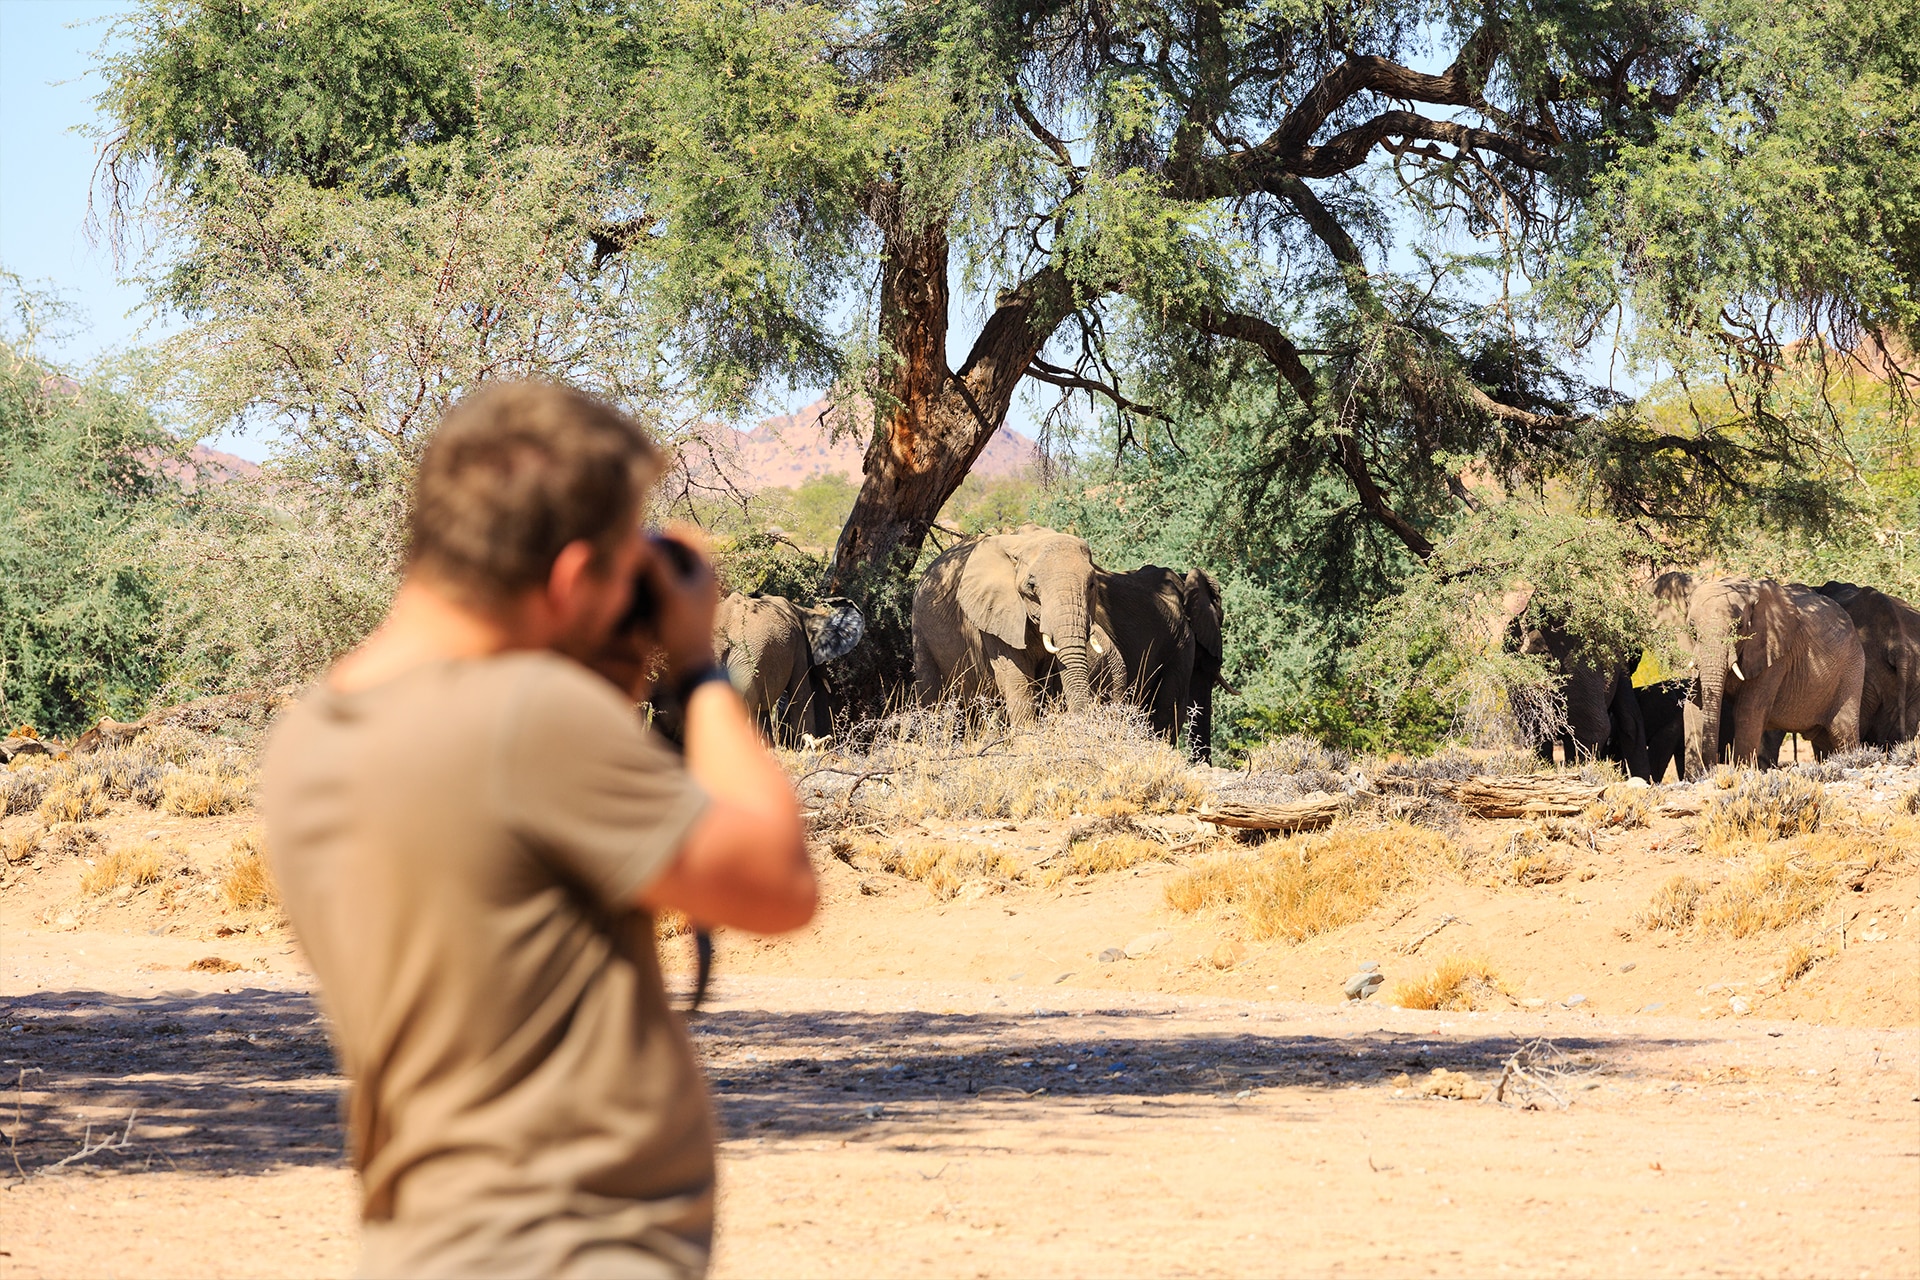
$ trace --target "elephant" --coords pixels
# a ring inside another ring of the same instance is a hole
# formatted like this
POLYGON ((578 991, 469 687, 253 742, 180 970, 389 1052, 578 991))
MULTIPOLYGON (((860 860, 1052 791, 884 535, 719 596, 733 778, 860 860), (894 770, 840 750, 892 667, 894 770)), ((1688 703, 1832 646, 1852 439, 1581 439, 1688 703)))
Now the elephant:
POLYGON ((1869 587, 1830 581, 1815 590, 1837 603, 1848 613, 1862 644, 1866 662, 1860 708, 1860 742, 1887 748, 1920 736, 1920 611, 1903 599, 1869 587))
MULTIPOLYGON (((1598 757, 1621 761, 1632 777, 1651 778, 1645 721, 1627 667, 1621 666, 1608 673, 1595 667, 1572 636, 1552 624, 1526 630, 1519 647, 1523 653, 1548 655, 1562 676, 1561 688, 1566 700, 1568 727, 1561 739, 1569 764, 1598 757)), ((1552 741, 1540 743, 1542 754, 1551 759, 1552 741)))
POLYGON ((733 592, 722 601, 715 615, 715 650, 761 728, 773 742, 791 744, 809 735, 824 737, 831 731, 831 723, 817 668, 849 653, 865 637, 865 619, 853 602, 835 596, 808 608, 780 596, 733 592))
POLYGON ((1746 768, 1756 764, 1768 729, 1807 734, 1819 759, 1857 745, 1865 655, 1851 620, 1837 603, 1803 585, 1742 577, 1696 579, 1690 573, 1668 572, 1655 582, 1656 613, 1664 624, 1687 626, 1697 677, 1697 700, 1685 706, 1685 777, 1697 778, 1719 763, 1726 718, 1731 717, 1733 762, 1746 768))
POLYGON ((1172 744, 1186 731, 1189 756, 1209 763, 1211 759, 1212 691, 1221 681, 1224 616, 1218 583, 1202 569, 1185 573, 1148 564, 1126 573, 1095 570, 1093 643, 1105 651, 1093 669, 1094 692, 1104 697, 1122 697, 1146 709, 1154 730, 1172 744))
POLYGON ((1030 525, 1012 533, 991 535, 958 544, 935 558, 924 574, 913 597, 912 624, 916 697, 927 704, 950 692, 969 699, 998 692, 1015 726, 1033 722, 1037 687, 1056 669, 1068 710, 1085 710, 1092 702, 1090 663, 1105 653, 1091 648, 1095 567, 1087 543, 1078 537, 1030 525))

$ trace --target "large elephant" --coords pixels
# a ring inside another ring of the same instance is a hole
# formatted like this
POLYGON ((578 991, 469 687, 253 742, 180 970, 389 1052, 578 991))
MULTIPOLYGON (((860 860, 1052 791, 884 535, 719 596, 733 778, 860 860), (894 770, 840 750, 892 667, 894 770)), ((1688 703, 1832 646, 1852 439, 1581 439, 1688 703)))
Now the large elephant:
POLYGON ((1153 729, 1171 743, 1187 732, 1189 755, 1206 762, 1211 760, 1212 692, 1221 677, 1224 618, 1219 587, 1210 574, 1196 569, 1185 574, 1150 564, 1124 574, 1095 570, 1093 644, 1106 651, 1094 666, 1094 692, 1102 697, 1123 697, 1147 710, 1153 729))
POLYGON ((996 693, 1004 700, 1012 723, 1027 724, 1034 719, 1036 691, 1051 669, 1057 671, 1068 710, 1085 710, 1092 701, 1090 663, 1103 655, 1092 651, 1094 565, 1087 544, 1081 538, 1027 525, 1017 532, 983 537, 954 546, 932 562, 915 590, 912 620, 916 694, 925 703, 949 694, 972 698, 996 693))
MULTIPOLYGON (((1623 666, 1606 672, 1596 667, 1574 638, 1557 626, 1545 625, 1525 631, 1520 646, 1522 652, 1550 657, 1560 674, 1567 712, 1567 731, 1560 737, 1569 764, 1601 757, 1624 763, 1631 777, 1650 778, 1646 727, 1628 669, 1623 666)), ((1550 759, 1553 745, 1551 740, 1541 743, 1542 753, 1550 759)))
POLYGON ((721 602, 715 618, 715 649, 763 731, 777 743, 794 743, 806 735, 824 736, 831 731, 831 721, 817 668, 848 653, 864 638, 865 620, 852 601, 832 597, 809 609, 781 596, 734 592, 721 602))
POLYGON ((1920 736, 1920 611, 1906 601, 1873 588, 1831 581, 1816 589, 1842 607, 1853 623, 1863 647, 1865 661, 1860 710, 1860 741, 1885 748, 1920 736))
POLYGON ((1719 763, 1725 718, 1731 717, 1733 762, 1746 768, 1756 765, 1767 729, 1806 734, 1819 757, 1857 745, 1864 654, 1852 622, 1837 603, 1802 585, 1742 577, 1696 579, 1688 573, 1669 572, 1655 582, 1656 611, 1662 622, 1687 628, 1696 671, 1698 702, 1686 705, 1685 777, 1699 777, 1719 763))

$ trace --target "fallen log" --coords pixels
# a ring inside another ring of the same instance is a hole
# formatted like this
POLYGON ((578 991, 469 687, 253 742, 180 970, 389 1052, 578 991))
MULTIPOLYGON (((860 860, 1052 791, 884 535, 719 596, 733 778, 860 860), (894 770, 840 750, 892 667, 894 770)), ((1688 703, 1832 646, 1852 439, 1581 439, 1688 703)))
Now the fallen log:
POLYGON ((1456 785, 1453 793, 1455 801, 1474 815, 1484 818, 1508 818, 1578 814, 1600 796, 1603 787, 1554 776, 1538 775, 1499 778, 1477 775, 1456 785))
POLYGON ((1196 815, 1200 820, 1218 826, 1250 830, 1291 831, 1317 830, 1328 826, 1348 805, 1347 797, 1325 793, 1313 793, 1294 801, 1275 803, 1253 803, 1227 798, 1217 797, 1203 805, 1196 815))

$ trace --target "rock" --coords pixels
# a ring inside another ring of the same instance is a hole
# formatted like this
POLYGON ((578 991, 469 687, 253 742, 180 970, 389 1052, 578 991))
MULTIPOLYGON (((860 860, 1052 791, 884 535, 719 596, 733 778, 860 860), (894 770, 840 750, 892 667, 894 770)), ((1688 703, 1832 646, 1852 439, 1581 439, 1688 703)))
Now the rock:
POLYGON ((1637 966, 1637 962, 1627 962, 1619 965, 1619 971, 1622 973, 1632 972, 1637 966))
POLYGON ((1210 962, 1214 968, 1221 970, 1231 969, 1238 962, 1232 945, 1223 941, 1213 951, 1210 958, 1210 962))
POLYGON ((1343 986, 1346 998, 1351 1001, 1369 998, 1384 984, 1384 976, 1376 970, 1356 973, 1347 980, 1343 986))
POLYGON ((1165 931, 1156 931, 1141 935, 1128 942, 1123 949, 1127 958, 1138 958, 1148 954, 1171 939, 1171 934, 1165 931))
POLYGON ((1738 1016, 1743 1016, 1751 1012, 1751 1002, 1743 996, 1736 995, 1730 998, 1728 1006, 1733 1013, 1738 1016))
POLYGON ((1644 1014, 1657 1012, 1665 1007, 1665 1001, 1655 1001, 1642 1006, 1639 1012, 1644 1014))
POLYGON ((0 764, 31 755, 54 755, 53 749, 43 742, 30 738, 11 738, 0 742, 0 764))
POLYGON ((1359 972, 1374 972, 1380 970, 1380 964, 1376 961, 1369 961, 1359 965, 1359 972))
POLYGON ((1100 952, 1097 958, 1099 963, 1112 963, 1121 961, 1127 958, 1125 950, 1119 947, 1108 947, 1100 952))
POLYGON ((1543 998, 1526 998, 1521 1001, 1522 1006, 1529 1009, 1541 1009, 1545 1008, 1548 1002, 1543 998))
POLYGON ((1389 1082, 1390 1086, 1399 1089, 1403 1089, 1412 1087, 1413 1082, 1410 1076, 1406 1073, 1400 1073, 1392 1078, 1389 1082))
POLYGON ((1583 994, 1573 994, 1564 1003, 1567 1008, 1575 1008, 1585 1003, 1587 999, 1583 994))
POLYGON ((1426 1078, 1419 1082, 1419 1090, 1423 1096, 1457 1100, 1475 1100, 1484 1096, 1484 1087, 1463 1072, 1454 1072, 1435 1067, 1426 1078))

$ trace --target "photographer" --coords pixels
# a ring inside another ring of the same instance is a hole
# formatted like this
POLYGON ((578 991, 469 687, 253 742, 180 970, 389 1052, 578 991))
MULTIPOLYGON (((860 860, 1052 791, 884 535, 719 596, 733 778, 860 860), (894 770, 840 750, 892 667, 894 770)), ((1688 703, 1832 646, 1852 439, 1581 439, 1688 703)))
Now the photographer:
POLYGON ((481 390, 450 412, 422 457, 413 497, 405 578, 382 625, 280 718, 265 758, 262 783, 273 869, 295 931, 315 971, 350 1091, 346 1120, 363 1194, 365 1275, 692 1276, 704 1271, 713 1223, 714 1137, 705 1088, 683 1029, 668 1005, 655 946, 654 913, 672 907, 701 923, 778 933, 810 920, 817 892, 791 787, 712 658, 711 627, 718 594, 710 568, 695 554, 685 575, 641 530, 643 494, 658 472, 658 455, 640 427, 603 403, 557 386, 518 383, 481 390), (641 726, 632 703, 653 668, 685 699, 685 763, 641 726), (650 635, 615 635, 639 578, 651 594, 650 635))

